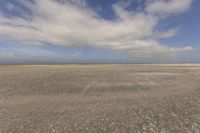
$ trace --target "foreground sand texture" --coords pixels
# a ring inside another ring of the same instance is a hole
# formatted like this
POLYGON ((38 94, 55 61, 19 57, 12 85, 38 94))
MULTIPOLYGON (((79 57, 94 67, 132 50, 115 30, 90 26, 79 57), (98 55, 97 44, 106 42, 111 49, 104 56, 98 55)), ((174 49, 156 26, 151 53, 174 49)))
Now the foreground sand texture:
POLYGON ((9 65, 0 65, 0 133, 90 133, 179 133, 200 133, 200 65, 180 65, 175 65, 9 65))

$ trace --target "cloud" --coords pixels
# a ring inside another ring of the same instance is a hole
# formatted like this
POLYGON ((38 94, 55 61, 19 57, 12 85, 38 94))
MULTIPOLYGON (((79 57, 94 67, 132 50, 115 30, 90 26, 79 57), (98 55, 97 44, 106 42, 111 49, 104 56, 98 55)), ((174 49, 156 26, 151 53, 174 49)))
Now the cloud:
POLYGON ((64 63, 68 62, 72 60, 78 60, 79 58, 78 56, 70 55, 68 53, 68 57, 66 57, 63 55, 57 52, 50 51, 36 47, 29 46, 25 46, 23 47, 16 47, 10 48, 0 47, 0 64, 4 63, 8 64, 11 63, 15 64, 13 63, 64 63))
POLYGON ((146 10, 148 13, 157 14, 172 14, 181 13, 185 11, 190 8, 192 1, 193 0, 153 0, 149 3, 148 4, 146 8, 146 10))
MULTIPOLYGON (((21 16, 14 16, 8 17, 4 14, 0 12, 0 36, 15 39, 29 45, 42 45, 46 43, 49 43, 54 45, 69 46, 75 47, 88 45, 93 47, 112 50, 126 53, 132 56, 139 57, 171 56, 171 53, 182 52, 193 50, 188 48, 174 48, 163 45, 158 42, 155 37, 157 34, 155 30, 160 21, 160 17, 153 14, 157 13, 164 14, 162 13, 173 14, 177 12, 182 12, 189 8, 192 0, 183 0, 181 1, 177 0, 161 1, 159 0, 151 2, 146 6, 145 11, 128 11, 118 4, 113 5, 113 11, 117 18, 113 20, 107 20, 103 18, 94 10, 87 5, 85 1, 81 0, 72 0, 68 1, 62 0, 58 1, 54 0, 31 0, 35 2, 20 0, 20 4, 30 10, 32 14, 28 14, 22 9, 17 9, 21 11, 21 16)), ((170 30, 162 33, 161 37, 170 37, 176 35, 176 30, 170 30)))
POLYGON ((169 38, 173 37, 177 35, 180 29, 178 28, 172 28, 168 30, 167 31, 158 33, 159 38, 169 38))
POLYGON ((195 49, 189 46, 182 48, 183 51, 195 51, 195 49))

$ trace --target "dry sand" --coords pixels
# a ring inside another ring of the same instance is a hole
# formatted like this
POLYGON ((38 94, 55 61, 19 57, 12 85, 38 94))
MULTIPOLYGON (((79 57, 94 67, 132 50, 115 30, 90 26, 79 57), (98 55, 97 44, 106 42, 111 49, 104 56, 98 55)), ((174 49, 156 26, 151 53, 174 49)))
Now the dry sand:
POLYGON ((111 65, 0 65, 0 133, 75 133, 79 132, 88 133, 156 133, 200 133, 200 65, 196 64, 183 64, 167 65, 163 64, 157 65, 120 65, 115 64, 111 65))

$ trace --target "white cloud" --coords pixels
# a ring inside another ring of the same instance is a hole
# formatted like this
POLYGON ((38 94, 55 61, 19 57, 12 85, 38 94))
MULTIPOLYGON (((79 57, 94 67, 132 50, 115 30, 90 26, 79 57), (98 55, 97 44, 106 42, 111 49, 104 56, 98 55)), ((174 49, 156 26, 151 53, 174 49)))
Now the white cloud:
POLYGON ((189 46, 182 48, 183 51, 195 51, 195 49, 189 46))
POLYGON ((169 38, 173 37, 177 35, 180 29, 178 28, 172 28, 168 30, 163 32, 158 33, 159 38, 169 38))
MULTIPOLYGON (((83 0, 76 0, 64 1, 60 3, 52 0, 35 0, 35 4, 22 0, 21 0, 22 4, 30 9, 32 13, 31 17, 24 14, 23 18, 17 17, 6 17, 2 14, 0 14, 0 36, 2 36, 16 39, 24 43, 35 45, 42 45, 44 42, 56 45, 69 46, 79 46, 88 45, 100 48, 108 49, 116 51, 125 52, 131 55, 141 57, 152 56, 161 56, 172 55, 171 53, 179 52, 189 50, 188 48, 178 48, 168 47, 159 43, 155 38, 156 34, 155 29, 159 22, 159 18, 151 14, 159 12, 170 13, 181 12, 189 7, 191 3, 190 0, 183 0, 180 2, 173 2, 178 0, 170 0, 169 2, 155 1, 149 4, 146 9, 150 13, 145 13, 145 11, 137 12, 132 11, 132 12, 126 10, 122 7, 118 5, 113 5, 113 10, 117 17, 115 20, 107 20, 100 17, 98 13, 86 5, 83 0), (163 6, 167 4, 170 6, 163 10, 163 6)), ((170 37, 175 35, 176 31, 173 30, 169 31, 163 32, 163 37, 170 37)))
POLYGON ((192 1, 193 0, 153 0, 147 5, 146 10, 148 12, 154 14, 174 14, 183 12, 190 8, 192 1))
POLYGON ((36 47, 32 46, 34 47, 29 46, 31 47, 23 46, 25 47, 16 48, 18 47, 10 48, 4 48, 0 47, 0 64, 3 63, 62 63, 70 61, 70 59, 78 59, 76 56, 68 55, 68 58, 67 58, 63 55, 62 54, 50 51, 36 47))

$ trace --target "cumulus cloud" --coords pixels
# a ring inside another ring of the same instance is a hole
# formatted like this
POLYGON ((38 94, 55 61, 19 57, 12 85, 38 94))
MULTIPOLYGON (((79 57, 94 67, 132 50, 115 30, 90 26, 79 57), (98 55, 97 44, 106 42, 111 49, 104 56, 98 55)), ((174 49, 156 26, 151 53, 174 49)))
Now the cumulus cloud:
MULTIPOLYGON (((194 48, 185 47, 187 48, 174 48, 163 45, 158 42, 155 37, 158 33, 154 30, 160 21, 160 17, 153 14, 173 14, 177 12, 182 12, 190 8, 191 0, 169 0, 167 1, 155 0, 148 3, 144 11, 128 11, 117 4, 113 5, 113 11, 117 18, 113 20, 107 20, 103 18, 93 9, 88 6, 84 0, 62 0, 58 1, 54 0, 34 0, 30 1, 20 0, 21 4, 25 7, 30 10, 31 14, 28 14, 23 11, 21 16, 16 16, 8 17, 4 14, 0 12, 0 36, 15 39, 26 44, 35 45, 43 45, 44 43, 48 43, 56 45, 69 46, 83 46, 88 45, 94 47, 113 50, 115 51, 124 52, 134 56, 143 57, 152 56, 165 56, 172 55, 171 53, 191 51, 194 48)), ((171 37, 173 36, 178 32, 175 30, 171 30, 161 33, 163 37, 171 37)), ((23 10, 22 8, 17 10, 23 10)))

